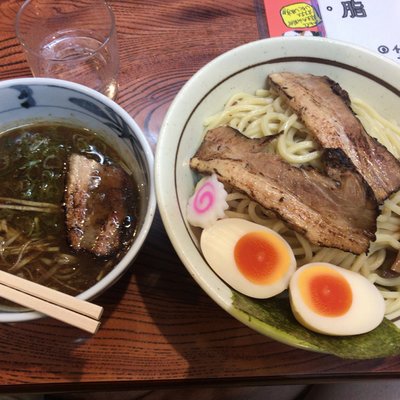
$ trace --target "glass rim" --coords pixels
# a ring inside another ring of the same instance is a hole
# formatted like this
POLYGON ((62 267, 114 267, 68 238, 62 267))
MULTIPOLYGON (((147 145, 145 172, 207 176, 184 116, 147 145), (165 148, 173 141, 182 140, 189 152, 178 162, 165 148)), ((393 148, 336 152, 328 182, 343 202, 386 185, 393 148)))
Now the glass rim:
MULTIPOLYGON (((86 59, 91 57, 105 47, 111 39, 116 32, 115 16, 110 6, 106 0, 100 1, 105 5, 109 16, 110 16, 110 23, 111 25, 106 37, 102 40, 100 45, 96 49, 93 53, 72 59, 68 60, 61 60, 57 58, 47 58, 48 60, 53 61, 72 62, 78 60, 86 59)), ((15 26, 16 37, 25 50, 29 53, 33 54, 38 57, 42 57, 42 54, 31 47, 27 43, 23 38, 21 33, 20 24, 21 17, 26 7, 30 4, 36 0, 25 0, 17 12, 14 26, 15 26)))

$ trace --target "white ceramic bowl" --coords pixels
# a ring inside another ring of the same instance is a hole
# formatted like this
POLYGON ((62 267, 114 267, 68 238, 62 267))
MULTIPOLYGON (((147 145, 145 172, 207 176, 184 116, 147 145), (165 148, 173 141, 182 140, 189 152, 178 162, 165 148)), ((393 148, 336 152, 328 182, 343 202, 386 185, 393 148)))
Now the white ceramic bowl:
MULTIPOLYGON (((252 93, 257 89, 264 87, 268 73, 283 71, 305 72, 317 75, 326 75, 338 82, 352 95, 363 99, 388 118, 400 121, 400 67, 393 62, 352 45, 323 38, 313 38, 297 37, 295 38, 275 38, 256 41, 234 49, 216 58, 196 73, 186 84, 175 98, 164 120, 157 147, 155 165, 157 201, 165 227, 175 249, 188 271, 209 296, 223 308, 247 325, 261 332, 257 324, 246 315, 236 313, 232 307, 231 290, 211 269, 201 255, 198 241, 186 219, 185 211, 187 202, 194 189, 195 176, 189 167, 189 160, 194 154, 202 140, 205 118, 221 110, 228 99, 235 93, 242 91, 252 93)), ((272 330, 268 335, 284 342, 282 336, 276 336, 272 330)))
MULTIPOLYGON (((16 126, 40 120, 52 121, 64 121, 79 126, 90 128, 95 131, 118 152, 126 164, 133 173, 139 186, 140 196, 140 214, 136 238, 128 251, 115 267, 96 284, 76 297, 86 300, 94 298, 115 282, 132 263, 139 251, 148 233, 153 220, 156 205, 154 188, 153 167, 154 162, 152 150, 140 128, 127 112, 114 102, 96 91, 75 83, 49 78, 22 78, 0 82, 0 132, 16 126)), ((27 312, 0 312, 0 322, 13 322, 30 320, 41 317, 40 313, 29 311, 27 312)))

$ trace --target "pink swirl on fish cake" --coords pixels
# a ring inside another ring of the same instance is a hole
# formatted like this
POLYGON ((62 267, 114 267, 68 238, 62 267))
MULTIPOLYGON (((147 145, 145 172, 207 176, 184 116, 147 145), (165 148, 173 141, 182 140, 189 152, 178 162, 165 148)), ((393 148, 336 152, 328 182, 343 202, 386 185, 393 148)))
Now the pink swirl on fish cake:
POLYGON ((212 183, 208 181, 197 191, 193 200, 193 207, 196 212, 200 214, 207 212, 213 205, 215 201, 215 187, 212 183))
POLYGON ((189 223, 193 226, 204 228, 210 226, 220 218, 225 218, 225 211, 228 207, 226 200, 227 194, 222 183, 218 181, 217 176, 213 173, 212 175, 201 179, 196 186, 195 192, 188 201, 187 208, 187 218, 189 223))

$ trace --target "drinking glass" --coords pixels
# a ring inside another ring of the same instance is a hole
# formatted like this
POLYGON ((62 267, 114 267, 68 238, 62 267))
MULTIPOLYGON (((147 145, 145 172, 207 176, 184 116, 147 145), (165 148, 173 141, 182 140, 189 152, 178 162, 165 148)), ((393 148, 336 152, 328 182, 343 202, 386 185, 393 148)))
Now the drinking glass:
POLYGON ((16 34, 25 51, 32 74, 37 77, 50 77, 73 81, 90 87, 113 99, 116 97, 118 85, 119 59, 114 16, 107 2, 103 0, 60 0, 27 0, 22 5, 17 15, 16 22, 16 34))

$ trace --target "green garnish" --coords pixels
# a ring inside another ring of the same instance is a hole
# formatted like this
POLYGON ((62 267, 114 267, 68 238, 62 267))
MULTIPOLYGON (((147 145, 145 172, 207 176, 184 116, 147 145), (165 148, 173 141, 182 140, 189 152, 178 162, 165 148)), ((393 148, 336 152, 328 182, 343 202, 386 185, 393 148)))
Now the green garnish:
POLYGON ((293 315, 287 298, 273 298, 265 300, 256 300, 233 291, 233 306, 232 313, 242 319, 246 316, 255 329, 274 339, 290 345, 313 351, 335 355, 342 358, 353 359, 369 359, 386 357, 400 354, 400 329, 393 323, 385 318, 377 328, 370 332, 360 335, 336 337, 316 333, 307 329, 297 322, 293 315))

